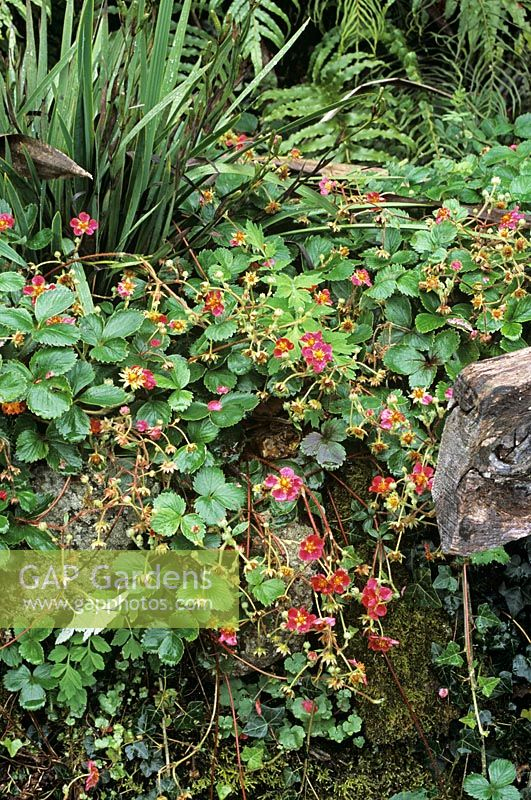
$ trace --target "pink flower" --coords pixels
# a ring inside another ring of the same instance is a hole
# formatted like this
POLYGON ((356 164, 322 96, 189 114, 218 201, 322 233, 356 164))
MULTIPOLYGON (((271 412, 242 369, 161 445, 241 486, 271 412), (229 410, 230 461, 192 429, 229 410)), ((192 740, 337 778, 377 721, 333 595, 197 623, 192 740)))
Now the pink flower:
POLYGON ((0 216, 0 233, 6 230, 13 228, 15 224, 15 219, 11 214, 7 213, 2 213, 0 216))
POLYGON ((319 183, 320 194, 325 196, 329 194, 334 191, 337 187, 337 182, 333 180, 323 177, 319 183))
POLYGON ((272 497, 279 502, 292 501, 298 497, 303 487, 303 482, 301 478, 295 474, 293 469, 289 467, 285 467, 280 470, 279 475, 267 474, 264 484, 271 492, 272 497))
POLYGON ((514 151, 516 151, 518 147, 518 144, 514 143, 510 145, 509 144, 509 148, 514 151))
POLYGON ((379 635, 374 633, 369 633, 368 645, 369 649, 378 652, 388 652, 390 648, 394 646, 399 645, 399 641, 393 639, 389 637, 379 635))
POLYGON ((449 387, 449 388, 445 390, 444 395, 445 398, 449 400, 453 398, 454 392, 453 387, 449 387))
POLYGON ((216 317, 220 316, 223 314, 225 307, 223 301, 223 296, 220 290, 212 290, 205 295, 204 302, 204 306, 203 310, 206 312, 210 312, 216 317))
POLYGON ((271 268, 275 265, 276 261, 273 257, 268 259, 264 260, 261 265, 262 267, 267 268, 271 268))
POLYGON ((234 247, 243 246, 246 242, 246 235, 243 231, 237 230, 234 235, 230 240, 229 244, 234 247))
POLYGON ((216 388, 216 393, 220 395, 224 395, 230 392, 230 388, 223 385, 221 385, 216 388))
POLYGON ((225 644, 229 646, 235 646, 238 644, 237 639, 237 634, 234 628, 220 628, 219 634, 218 641, 225 644))
POLYGON ((376 620, 387 614, 387 603, 393 596, 393 591, 387 587, 381 586, 377 579, 370 578, 363 590, 361 596, 361 603, 367 610, 367 614, 371 619, 376 620))
POLYGON ((351 277, 351 281, 355 286, 359 286, 364 285, 368 287, 372 286, 372 282, 369 274, 366 269, 357 269, 351 277))
POLYGON ((222 404, 220 400, 215 399, 208 402, 207 407, 209 411, 220 411, 222 408, 222 404))
POLYGON ((302 541, 299 548, 299 557, 302 561, 309 562, 315 561, 322 557, 324 546, 324 540, 316 534, 311 534, 302 541))
POLYGON ((305 333, 301 338, 302 343, 305 345, 302 349, 302 355, 308 366, 312 368, 314 372, 319 373, 323 371, 328 363, 333 361, 333 353, 331 345, 324 342, 320 331, 305 333))
POLYGON ((117 293, 122 299, 126 299, 132 296, 137 285, 133 279, 129 275, 125 275, 122 279, 118 284, 116 288, 117 293))
POLYGON ((99 770, 95 762, 91 760, 88 760, 86 765, 88 770, 88 775, 85 782, 85 792, 89 791, 97 786, 100 777, 99 770))
POLYGON ((287 619, 286 626, 287 630, 294 631, 298 633, 306 633, 311 630, 317 618, 316 615, 309 613, 306 609, 293 607, 289 609, 287 619))
POLYGON ((315 292, 313 296, 314 302, 318 305, 332 305, 332 302, 330 292, 327 288, 316 292, 315 292))
POLYGON ((518 206, 507 213, 503 215, 498 226, 499 230, 513 230, 517 228, 520 220, 525 220, 525 214, 520 212, 518 206))
POLYGON ((277 358, 282 358, 288 356, 290 351, 294 349, 294 345, 288 338, 282 337, 276 340, 275 345, 273 352, 273 356, 277 358))
POLYGON ((445 220, 450 219, 450 210, 447 208, 440 208, 436 211, 435 224, 441 224, 445 220))
POLYGON ((439 698, 444 699, 448 698, 449 692, 448 688, 442 687, 438 689, 438 694, 439 698))
POLYGON ((56 288, 55 284, 47 284, 46 279, 41 275, 36 275, 31 279, 31 283, 23 287, 23 294, 32 297, 32 301, 34 304, 38 296, 49 290, 53 290, 56 288))
POLYGON ((70 226, 72 227, 73 231, 76 236, 81 236, 85 234, 91 236, 98 229, 99 223, 86 212, 81 212, 78 217, 74 217, 70 222, 70 226))
POLYGON ((396 410, 393 410, 388 408, 384 408, 380 415, 380 427, 385 430, 391 430, 394 426, 405 422, 405 417, 403 413, 396 410))
POLYGON ((462 269, 462 262, 458 260, 453 260, 450 264, 450 268, 456 272, 462 269))
POLYGON ((162 428, 159 426, 154 426, 149 429, 149 433, 148 434, 150 439, 154 441, 158 441, 161 438, 162 434, 162 428))
POLYGON ((153 338, 150 342, 150 346, 154 347, 155 348, 159 347, 161 344, 162 343, 160 339, 156 338, 153 338))
POLYGON ((426 393, 422 396, 420 403, 424 405, 428 405, 432 403, 433 402, 433 398, 430 394, 426 393))
POLYGON ((126 416, 126 415, 130 414, 130 410, 129 406, 122 406, 121 408, 120 406, 119 412, 122 416, 126 416))
POLYGON ((309 714, 312 714, 316 712, 318 708, 317 704, 313 701, 308 699, 304 699, 301 704, 304 711, 309 714))
POLYGON ((432 467, 422 465, 419 461, 414 465, 412 473, 407 476, 415 485, 415 492, 420 495, 427 490, 432 490, 434 470, 432 467))
POLYGON ((147 432, 150 426, 147 420, 141 419, 135 423, 135 427, 138 431, 142 433, 147 432))
POLYGON ((336 618, 331 616, 326 616, 328 617, 319 618, 315 620, 314 625, 314 629, 317 631, 321 631, 335 626, 336 622, 336 618))

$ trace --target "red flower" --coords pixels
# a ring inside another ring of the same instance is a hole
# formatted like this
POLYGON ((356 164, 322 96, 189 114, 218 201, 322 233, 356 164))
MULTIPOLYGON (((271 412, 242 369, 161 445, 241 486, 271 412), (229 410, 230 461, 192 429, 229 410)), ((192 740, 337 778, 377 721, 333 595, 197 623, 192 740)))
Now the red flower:
POLYGON ((282 357, 290 351, 294 349, 294 344, 288 339, 284 337, 277 339, 273 352, 274 357, 278 358, 282 357))
POLYGON ((84 234, 89 235, 93 235, 100 225, 96 220, 91 218, 87 212, 81 212, 78 217, 74 217, 70 222, 70 226, 71 226, 75 235, 80 236, 84 234))
POLYGON ((350 577, 345 569, 340 568, 336 570, 329 580, 329 584, 333 593, 340 594, 344 593, 348 588, 350 584, 350 577))
POLYGON ((0 216, 0 232, 13 228, 15 224, 15 219, 11 214, 7 213, 2 213, 0 216))
POLYGON ((321 373, 329 362, 333 360, 332 347, 323 341, 321 332, 307 333, 300 339, 305 345, 302 349, 302 355, 308 366, 312 367, 315 373, 321 373))
POLYGON ((289 609, 286 625, 286 628, 291 631, 294 631, 298 633, 306 633, 310 631, 317 619, 316 615, 309 613, 305 608, 300 608, 298 609, 293 607, 289 609))
POLYGON ((42 275, 37 275, 32 278, 31 283, 23 288, 23 294, 32 298, 34 304, 37 298, 37 297, 46 291, 55 289, 56 288, 55 284, 48 284, 42 275))
POLYGON ((85 786, 85 793, 96 787, 99 781, 100 774, 97 766, 95 762, 90 759, 87 763, 88 775, 86 779, 85 786))
POLYGON ((309 714, 312 714, 316 712, 318 708, 317 704, 313 701, 308 699, 306 699, 302 701, 302 707, 305 712, 309 714))
POLYGON ((216 317, 222 315, 225 309, 223 301, 223 296, 220 290, 214 290, 207 293, 204 299, 204 312, 211 312, 216 317))
POLYGON ((399 641, 393 639, 389 637, 379 635, 374 633, 369 633, 368 645, 369 649, 378 652, 388 652, 390 648, 394 646, 399 645, 399 641))
POLYGON ((376 578, 370 578, 367 582, 361 595, 361 603, 367 610, 367 614, 371 619, 376 620, 386 615, 387 611, 387 602, 393 597, 393 591, 387 587, 381 586, 376 578))
POLYGON ((369 203, 377 204, 382 202, 385 200, 380 193, 376 191, 370 191, 365 196, 365 200, 369 203))
POLYGON ((415 485, 415 492, 420 495, 427 490, 431 491, 433 483, 434 469, 429 466, 424 466, 418 461, 413 468, 413 472, 407 476, 415 485))
POLYGON ((374 477, 369 487, 368 491, 378 494, 387 494, 391 491, 396 487, 396 483, 394 477, 384 477, 379 475, 374 477))
POLYGON ((314 293, 313 298, 316 304, 321 305, 332 305, 332 302, 330 292, 327 288, 314 293))
POLYGON ((332 588, 327 578, 324 574, 320 573, 311 577, 310 582, 313 590, 319 593, 327 595, 332 593, 332 588))
POLYGON ((212 412, 213 411, 220 411, 222 408, 222 403, 219 399, 215 399, 210 401, 207 403, 207 409, 212 412))
POLYGON ((6 500, 8 495, 7 496, 7 492, 4 490, 0 490, 0 501, 2 501, 2 502, 6 500))
POLYGON ((322 556, 324 548, 324 540, 315 534, 311 534, 301 542, 299 550, 299 557, 302 561, 309 562, 317 560, 322 556))
POLYGON ((91 418, 90 421, 90 429, 91 433, 96 435, 100 433, 101 433, 102 427, 102 421, 96 418, 91 418))

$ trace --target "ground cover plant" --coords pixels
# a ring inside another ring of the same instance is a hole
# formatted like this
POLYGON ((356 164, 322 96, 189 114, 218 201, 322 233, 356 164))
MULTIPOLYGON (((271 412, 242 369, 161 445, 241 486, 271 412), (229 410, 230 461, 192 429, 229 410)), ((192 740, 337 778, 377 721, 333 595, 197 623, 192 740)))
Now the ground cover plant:
POLYGON ((28 177, 17 174, 8 147, 0 193, 0 459, 0 548, 238 549, 241 559, 241 617, 239 629, 78 631, 37 628, 1 632, 1 791, 7 797, 256 798, 330 797, 416 800, 529 797, 531 643, 528 631, 530 552, 528 539, 468 558, 447 558, 440 550, 431 494, 440 438, 456 375, 470 362, 528 346, 531 311, 528 289, 531 115, 525 112, 489 126, 490 139, 445 156, 404 161, 386 153, 384 170, 327 170, 324 161, 353 155, 331 140, 300 153, 293 135, 322 118, 327 106, 272 131, 273 103, 260 119, 259 86, 282 75, 256 44, 264 38, 285 53, 292 10, 268 5, 213 7, 207 26, 204 4, 120 4, 116 12, 85 3, 81 11, 66 2, 64 34, 57 65, 47 72, 47 14, 40 16, 39 58, 29 36, 25 50, 11 43, 4 80, 5 130, 14 114, 24 132, 63 150, 94 177, 44 183, 27 160, 28 177), (320 156, 328 157, 300 173, 300 155, 320 156))

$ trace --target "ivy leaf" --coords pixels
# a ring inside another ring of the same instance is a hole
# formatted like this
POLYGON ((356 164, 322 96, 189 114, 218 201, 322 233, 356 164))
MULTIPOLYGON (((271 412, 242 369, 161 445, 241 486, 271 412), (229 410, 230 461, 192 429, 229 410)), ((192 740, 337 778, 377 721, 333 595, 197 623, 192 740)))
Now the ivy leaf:
POLYGON ((49 289, 38 296, 34 308, 35 316, 39 324, 52 317, 60 314, 72 306, 75 300, 75 294, 69 289, 63 286, 59 286, 54 290, 49 289))
POLYGON ((31 463, 46 458, 49 448, 47 442, 42 439, 36 431, 32 430, 23 430, 17 438, 16 449, 17 458, 24 463, 31 463))
POLYGON ((253 710, 242 732, 244 734, 251 737, 259 739, 267 737, 269 726, 266 720, 254 710, 253 710))
POLYGON ((464 662, 459 645, 456 642, 450 641, 443 652, 435 658, 435 663, 439 666, 462 666, 464 662))
POLYGON ((153 512, 151 518, 151 526, 155 532, 163 535, 170 536, 177 532, 181 524, 186 507, 186 503, 184 499, 171 490, 160 494, 155 500, 153 504, 153 512))
POLYGON ((45 419, 52 419, 60 416, 66 412, 72 403, 72 395, 70 387, 67 380, 62 377, 54 377, 47 380, 41 380, 40 383, 31 385, 27 394, 26 401, 28 406, 33 413, 45 419))

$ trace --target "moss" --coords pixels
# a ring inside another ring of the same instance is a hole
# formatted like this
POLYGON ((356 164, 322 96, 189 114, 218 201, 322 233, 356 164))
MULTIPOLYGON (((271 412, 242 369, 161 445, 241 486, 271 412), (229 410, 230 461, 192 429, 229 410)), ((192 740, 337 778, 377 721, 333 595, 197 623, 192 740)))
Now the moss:
MULTIPOLYGON (((359 457, 348 463, 336 476, 345 484, 359 497, 367 503, 371 498, 367 491, 374 474, 374 468, 370 462, 370 452, 359 452, 359 457)), ((347 529, 352 516, 352 504, 355 497, 337 481, 335 481, 333 473, 328 485, 335 505, 335 510, 331 503, 325 505, 330 524, 334 529, 336 521, 336 510, 341 520, 344 528, 347 529)))
MULTIPOLYGON (((384 626, 386 635, 398 640, 401 644, 389 653, 389 659, 408 699, 426 733, 434 738, 447 732, 449 723, 457 715, 452 706, 439 700, 437 692, 440 684, 432 667, 431 642, 445 643, 452 634, 444 613, 431 609, 418 609, 405 599, 391 607, 384 626)), ((411 716, 382 654, 368 652, 365 645, 358 644, 361 650, 354 655, 365 663, 371 697, 385 698, 381 705, 374 705, 360 699, 360 712, 365 721, 364 732, 367 740, 374 744, 387 745, 392 742, 419 738, 411 716)))

